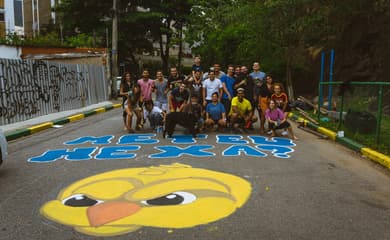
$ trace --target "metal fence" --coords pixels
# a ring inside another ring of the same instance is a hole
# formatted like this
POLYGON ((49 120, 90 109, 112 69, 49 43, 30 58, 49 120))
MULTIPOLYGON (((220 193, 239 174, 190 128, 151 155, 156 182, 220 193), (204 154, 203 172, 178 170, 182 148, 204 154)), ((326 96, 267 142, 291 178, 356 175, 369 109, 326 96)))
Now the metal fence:
POLYGON ((36 117, 58 112, 75 109, 98 103, 108 99, 107 84, 104 67, 93 65, 85 65, 67 64, 44 61, 22 60, 0 59, 0 125, 9 124, 30 119, 36 117))
MULTIPOLYGON (((389 103, 390 95, 390 82, 351 82, 346 85, 342 82, 319 82, 319 90, 320 94, 329 96, 327 103, 329 111, 327 116, 332 116, 331 120, 337 120, 332 126, 332 121, 327 124, 321 121, 321 112, 319 107, 317 112, 320 125, 329 125, 338 131, 344 131, 346 136, 360 143, 386 153, 390 153, 390 107, 389 103)), ((322 106, 319 103, 318 107, 322 106)))

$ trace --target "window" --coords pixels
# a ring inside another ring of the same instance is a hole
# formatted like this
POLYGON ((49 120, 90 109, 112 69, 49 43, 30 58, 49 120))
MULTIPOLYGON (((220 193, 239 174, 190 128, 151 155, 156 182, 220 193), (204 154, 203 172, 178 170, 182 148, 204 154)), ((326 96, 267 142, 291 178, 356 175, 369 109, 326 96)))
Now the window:
POLYGON ((22 4, 23 6, 23 1, 21 0, 14 0, 14 10, 15 26, 18 26, 23 27, 23 9, 22 4))

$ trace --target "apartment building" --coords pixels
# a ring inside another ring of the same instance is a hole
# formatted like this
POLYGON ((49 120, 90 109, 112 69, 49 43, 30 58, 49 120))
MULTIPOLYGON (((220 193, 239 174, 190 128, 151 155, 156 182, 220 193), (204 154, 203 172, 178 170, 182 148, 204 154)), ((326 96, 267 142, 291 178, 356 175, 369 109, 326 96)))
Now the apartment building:
POLYGON ((25 36, 30 37, 34 37, 39 35, 41 31, 45 29, 51 23, 55 23, 55 15, 52 9, 55 5, 58 0, 23 0, 24 34, 25 36))
POLYGON ((5 34, 5 7, 4 0, 0 0, 0 37, 3 37, 5 34))
POLYGON ((51 23, 55 23, 55 15, 52 9, 56 4, 59 0, 0 0, 0 37, 4 36, 11 33, 15 33, 19 35, 29 37, 33 37, 37 36, 51 23))

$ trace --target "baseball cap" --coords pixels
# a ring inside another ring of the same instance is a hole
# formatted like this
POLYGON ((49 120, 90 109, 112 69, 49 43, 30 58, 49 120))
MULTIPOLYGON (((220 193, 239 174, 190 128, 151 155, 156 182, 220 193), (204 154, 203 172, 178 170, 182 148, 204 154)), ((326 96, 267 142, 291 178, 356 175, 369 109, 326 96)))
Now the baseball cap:
POLYGON ((246 90, 243 88, 239 88, 238 87, 237 92, 244 92, 246 90))

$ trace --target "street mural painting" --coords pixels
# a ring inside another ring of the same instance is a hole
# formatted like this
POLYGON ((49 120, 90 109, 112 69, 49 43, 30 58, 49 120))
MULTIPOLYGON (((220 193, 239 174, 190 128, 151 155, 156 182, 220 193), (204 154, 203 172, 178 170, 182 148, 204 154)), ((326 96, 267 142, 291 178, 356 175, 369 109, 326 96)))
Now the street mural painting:
MULTIPOLYGON (((97 136, 86 136, 65 142, 66 148, 48 150, 40 155, 29 158, 27 162, 36 163, 48 163, 63 159, 69 161, 102 160, 114 160, 133 159, 137 157, 137 152, 142 151, 143 146, 152 145, 157 145, 153 147, 157 152, 148 155, 148 158, 154 159, 169 158, 179 158, 183 156, 200 157, 212 157, 216 156, 214 145, 206 144, 202 144, 202 141, 207 140, 208 136, 204 134, 195 139, 188 135, 176 135, 170 140, 171 145, 161 145, 160 141, 153 132, 144 134, 131 134, 120 136, 115 145, 104 146, 112 143, 115 138, 115 135, 97 136), (68 147, 74 146, 74 149, 68 147)), ((226 146, 221 155, 225 157, 233 157, 246 156, 263 158, 270 155, 279 158, 290 158, 290 154, 294 152, 295 143, 290 139, 277 137, 271 138, 260 136, 247 136, 246 138, 240 135, 216 135, 216 144, 226 146)))
POLYGON ((161 165, 156 167, 130 168, 111 171, 88 177, 78 181, 65 188, 58 194, 57 199, 45 203, 41 208, 41 215, 55 222, 72 227, 77 231, 88 235, 99 236, 115 236, 135 231, 142 227, 175 228, 186 228, 209 223, 227 217, 245 204, 251 194, 251 186, 249 182, 239 177, 230 174, 198 168, 192 168, 191 166, 177 163, 170 165, 161 165))

